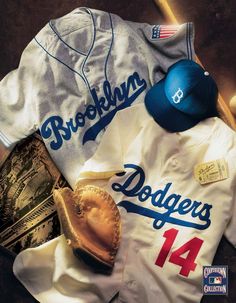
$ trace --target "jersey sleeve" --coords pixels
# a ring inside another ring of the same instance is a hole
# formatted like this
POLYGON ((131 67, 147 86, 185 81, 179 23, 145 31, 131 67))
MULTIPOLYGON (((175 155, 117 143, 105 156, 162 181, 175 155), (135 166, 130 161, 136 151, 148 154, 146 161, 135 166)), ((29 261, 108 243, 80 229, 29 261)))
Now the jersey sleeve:
POLYGON ((8 74, 1 80, 0 85, 0 140, 6 148, 12 147, 15 143, 33 133, 38 127, 38 122, 37 103, 38 93, 40 90, 40 75, 43 68, 43 64, 40 64, 41 60, 41 53, 33 39, 23 52, 21 58, 20 63, 18 68, 8 74))
POLYGON ((236 197, 234 197, 234 203, 232 207, 232 215, 230 220, 225 230, 224 235, 231 244, 236 248, 236 201, 235 199, 236 197))
POLYGON ((160 36, 159 40, 152 39, 155 44, 155 48, 156 47, 160 55, 160 60, 162 68, 167 71, 170 66, 179 60, 184 59, 195 60, 196 56, 194 46, 195 31, 194 30, 194 24, 190 22, 182 24, 166 26, 161 24, 159 28, 160 36), (170 36, 166 37, 166 32, 172 33, 170 36), (161 31, 162 33, 163 38, 161 38, 161 31))
POLYGON ((82 179, 106 179, 119 172, 124 171, 124 158, 126 154, 130 144, 135 138, 145 124, 147 120, 151 119, 150 115, 146 111, 144 104, 139 104, 132 107, 127 108, 118 112, 113 119, 111 123, 105 132, 99 145, 94 155, 90 159, 86 161, 80 172, 80 177, 79 182, 82 179))
MULTIPOLYGON (((195 33, 194 24, 191 22, 181 24, 165 25, 148 25, 146 24, 142 30, 144 34, 148 48, 151 51, 155 61, 159 63, 159 70, 155 71, 157 77, 159 72, 166 73, 169 67, 178 61, 182 59, 196 60, 195 48, 194 47, 195 33)), ((134 26, 133 23, 129 25, 134 26)), ((151 63, 155 65, 155 62, 151 63)))

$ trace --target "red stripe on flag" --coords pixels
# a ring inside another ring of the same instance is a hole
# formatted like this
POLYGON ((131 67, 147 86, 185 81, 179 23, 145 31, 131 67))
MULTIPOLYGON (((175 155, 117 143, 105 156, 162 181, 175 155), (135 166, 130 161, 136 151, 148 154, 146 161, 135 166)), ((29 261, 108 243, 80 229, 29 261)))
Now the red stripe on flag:
POLYGON ((169 34, 167 33, 173 34, 171 33, 176 33, 178 31, 171 31, 167 30, 169 31, 163 30, 165 31, 161 30, 160 31, 160 32, 165 33, 169 34))
POLYGON ((160 38, 167 38, 171 37, 171 35, 160 35, 160 38))

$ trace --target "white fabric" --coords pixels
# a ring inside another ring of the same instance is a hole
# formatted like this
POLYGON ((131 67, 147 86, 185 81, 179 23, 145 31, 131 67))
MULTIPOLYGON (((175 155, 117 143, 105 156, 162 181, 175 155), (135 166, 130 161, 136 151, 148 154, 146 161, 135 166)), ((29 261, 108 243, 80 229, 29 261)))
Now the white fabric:
MULTIPOLYGON (((63 236, 35 249, 29 249, 19 254, 14 264, 14 272, 30 292, 41 302, 86 302, 103 303, 108 302, 118 292, 114 302, 137 303, 199 303, 202 295, 202 266, 211 264, 220 240, 225 230, 228 235, 233 235, 235 211, 236 143, 236 135, 220 118, 208 118, 191 129, 180 133, 170 133, 161 128, 147 113, 143 105, 137 105, 119 112, 107 130, 94 156, 86 162, 81 172, 87 183, 101 185, 111 194, 118 205, 122 219, 122 239, 112 276, 100 276, 94 275, 75 259, 66 246, 63 236), (214 160, 224 158, 228 165, 229 175, 227 179, 201 186, 194 178, 193 169, 196 164, 214 160), (167 239, 172 241, 168 255, 161 266, 155 263, 167 239), (93 179, 115 170, 124 172, 101 182, 93 179), (186 267, 186 262, 192 253, 196 254, 186 267), (84 279, 88 284, 82 286, 84 279), (182 247, 182 253, 176 250, 182 247), (114 135, 117 140, 114 146, 114 135)), ((235 245, 235 236, 228 239, 235 245)))
POLYGON ((73 187, 78 176, 78 172, 85 161, 92 156, 107 126, 117 111, 133 104, 143 102, 145 93, 151 86, 162 78, 170 65, 181 59, 194 59, 193 36, 193 25, 189 23, 172 27, 173 33, 169 38, 154 37, 153 33, 160 26, 125 21, 116 15, 96 10, 85 8, 79 8, 63 17, 49 22, 36 36, 24 50, 18 69, 8 74, 0 83, 0 139, 6 147, 39 130, 50 154, 59 169, 69 183, 73 187))

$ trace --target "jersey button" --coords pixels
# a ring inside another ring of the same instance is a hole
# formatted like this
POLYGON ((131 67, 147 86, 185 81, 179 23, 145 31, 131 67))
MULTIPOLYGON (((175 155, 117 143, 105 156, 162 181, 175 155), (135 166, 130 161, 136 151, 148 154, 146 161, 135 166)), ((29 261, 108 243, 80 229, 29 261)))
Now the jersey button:
POLYGON ((84 70, 87 74, 90 70, 91 69, 87 66, 85 66, 84 70))
POLYGON ((135 280, 131 280, 127 282, 128 289, 129 288, 135 288, 136 284, 136 281, 135 280))
POLYGON ((74 63, 78 61, 77 57, 75 56, 77 55, 72 55, 72 62, 74 63))
POLYGON ((175 167, 178 166, 178 160, 177 159, 173 159, 172 161, 172 165, 175 167))

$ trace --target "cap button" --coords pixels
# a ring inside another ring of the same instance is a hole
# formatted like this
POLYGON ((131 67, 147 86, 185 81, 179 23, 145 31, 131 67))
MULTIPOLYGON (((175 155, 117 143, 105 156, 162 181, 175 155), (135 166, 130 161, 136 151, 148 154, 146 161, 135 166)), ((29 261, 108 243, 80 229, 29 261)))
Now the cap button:
POLYGON ((204 74, 205 76, 209 76, 209 72, 205 71, 204 74))

